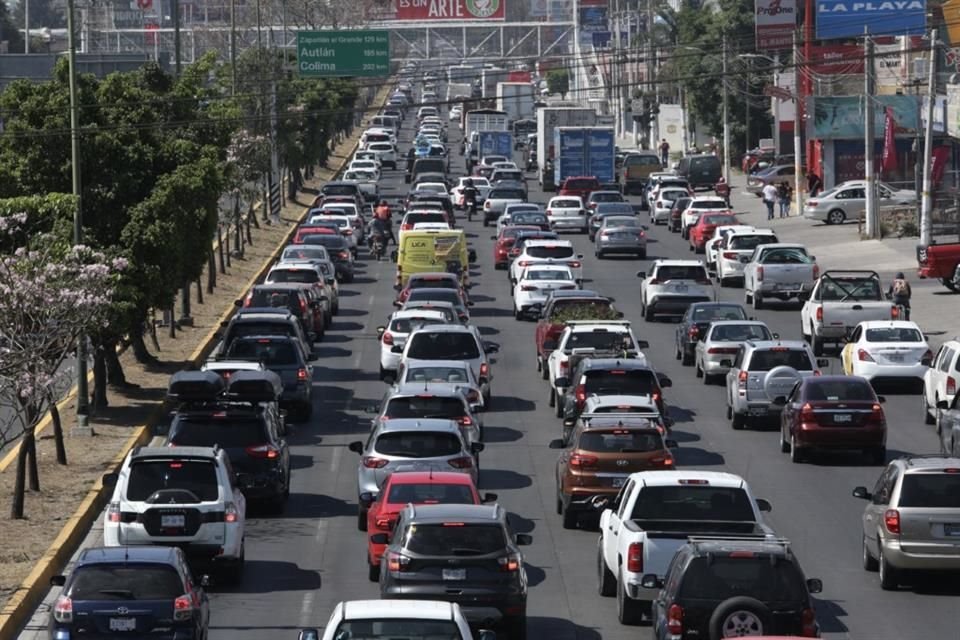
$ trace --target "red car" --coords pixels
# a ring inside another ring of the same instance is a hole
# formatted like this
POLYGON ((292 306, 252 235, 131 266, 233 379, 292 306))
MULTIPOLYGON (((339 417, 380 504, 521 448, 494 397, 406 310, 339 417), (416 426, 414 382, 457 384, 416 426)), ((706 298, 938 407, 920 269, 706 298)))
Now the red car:
POLYGON ((379 533, 391 535, 399 513, 408 504, 420 505, 429 504, 478 504, 497 501, 497 494, 486 493, 481 497, 470 475, 465 473, 436 471, 399 471, 390 474, 378 495, 361 494, 360 500, 366 508, 366 528, 368 532, 368 578, 375 582, 379 580, 380 560, 388 544, 373 543, 371 537, 379 533))
POLYGON ((960 291, 960 243, 946 243, 922 246, 917 248, 918 266, 917 276, 922 279, 931 278, 939 279, 944 286, 955 292, 960 291))
POLYGON ((539 227, 532 225, 517 225, 506 227, 503 229, 498 237, 492 237, 497 241, 494 245, 494 263, 495 269, 507 269, 509 265, 509 253, 521 231, 528 231, 535 232, 539 230, 539 227))
POLYGON ((713 237, 716 227, 724 225, 735 225, 741 223, 732 212, 726 211, 721 211, 716 213, 706 213, 700 216, 696 223, 690 228, 689 233, 690 250, 696 253, 704 253, 707 241, 713 237))
POLYGON ((596 177, 581 176, 579 177, 569 177, 565 179, 559 190, 557 195, 562 196, 579 196, 586 202, 590 194, 595 191, 600 191, 602 188, 600 182, 596 177))
POLYGON ((788 398, 775 398, 775 403, 782 405, 781 422, 781 451, 791 453, 792 462, 801 462, 812 449, 847 449, 860 450, 867 454, 875 465, 885 462, 887 427, 882 404, 884 399, 877 396, 870 383, 862 376, 830 376, 804 377, 788 398))
POLYGON ((402 306, 409 296, 411 291, 418 289, 431 288, 458 289, 464 301, 468 300, 467 294, 461 285, 458 275, 444 272, 421 272, 423 273, 412 274, 408 279, 406 285, 398 294, 395 306, 402 306))
POLYGON ((292 239, 292 244, 302 244, 304 236, 313 235, 339 235, 338 232, 330 227, 324 226, 300 226, 297 230, 293 240, 292 239))

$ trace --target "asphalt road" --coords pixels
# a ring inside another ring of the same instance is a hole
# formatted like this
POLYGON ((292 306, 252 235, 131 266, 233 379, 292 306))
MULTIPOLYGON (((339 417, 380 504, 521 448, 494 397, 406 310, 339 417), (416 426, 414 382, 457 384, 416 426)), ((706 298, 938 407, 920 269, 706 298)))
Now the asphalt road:
MULTIPOLYGON (((291 434, 293 475, 292 496, 285 516, 251 519, 247 531, 247 568, 242 586, 212 590, 210 640, 272 640, 295 637, 298 627, 323 625, 335 604, 341 600, 378 597, 378 585, 367 581, 364 535, 356 529, 356 457, 345 444, 367 437, 370 422, 363 409, 378 402, 387 386, 377 379, 378 345, 376 330, 392 311, 394 265, 361 261, 356 282, 342 289, 340 314, 318 350, 314 421, 291 434)), ((726 470, 747 478, 757 495, 772 501, 771 525, 792 542, 808 577, 821 577, 826 588, 817 600, 817 615, 825 637, 885 640, 957 637, 960 617, 955 605, 960 588, 952 578, 936 578, 897 592, 881 592, 876 575, 860 568, 860 515, 864 504, 849 494, 854 485, 873 486, 881 467, 867 465, 860 456, 828 456, 809 464, 793 465, 779 450, 776 429, 733 431, 725 418, 722 386, 706 387, 673 357, 672 342, 676 325, 670 322, 645 323, 640 315, 636 272, 649 263, 632 259, 595 260, 585 236, 569 236, 584 255, 585 287, 611 295, 633 324, 637 337, 649 341, 648 359, 675 382, 664 394, 671 408, 681 467, 726 470)), ((557 640, 590 638, 621 639, 647 637, 648 630, 623 627, 616 620, 614 598, 602 598, 596 593, 595 560, 596 533, 589 530, 564 531, 554 509, 554 452, 546 445, 560 434, 560 423, 547 407, 547 388, 534 369, 533 323, 513 320, 505 273, 492 270, 491 230, 461 221, 479 255, 471 315, 487 339, 502 345, 493 367, 493 408, 484 417, 487 448, 481 456, 480 490, 498 492, 501 502, 513 515, 516 529, 533 535, 534 543, 525 549, 530 588, 528 609, 530 637, 557 640)), ((936 451, 933 429, 919 422, 919 396, 887 394, 888 455, 936 451)), ((754 313, 784 338, 798 338, 799 312, 795 305, 754 313)), ((649 257, 692 257, 678 235, 652 226, 649 257)), ((381 191, 387 196, 405 193, 401 171, 387 171, 381 191)), ((741 289, 719 289, 719 299, 742 301, 741 289)), ((531 201, 547 201, 531 177, 531 201)), ((410 117, 400 140, 410 144, 410 117)), ((462 160, 455 155, 454 172, 462 171, 462 160)), ((839 372, 839 359, 830 368, 839 372)))

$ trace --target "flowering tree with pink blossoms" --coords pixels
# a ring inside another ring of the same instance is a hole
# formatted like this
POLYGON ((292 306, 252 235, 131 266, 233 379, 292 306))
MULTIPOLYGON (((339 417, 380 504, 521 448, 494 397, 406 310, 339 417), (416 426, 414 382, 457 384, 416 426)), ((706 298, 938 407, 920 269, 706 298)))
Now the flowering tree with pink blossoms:
POLYGON ((86 334, 102 327, 107 320, 118 275, 127 266, 124 259, 108 260, 105 255, 86 246, 69 244, 53 234, 32 233, 27 214, 0 216, 0 247, 4 248, 0 262, 0 403, 13 416, 9 423, 0 425, 0 443, 7 444, 20 438, 11 518, 23 518, 27 479, 31 490, 39 490, 35 430, 41 418, 50 407, 54 396, 51 392, 61 377, 70 375, 72 367, 63 366, 74 353, 79 339, 86 334))

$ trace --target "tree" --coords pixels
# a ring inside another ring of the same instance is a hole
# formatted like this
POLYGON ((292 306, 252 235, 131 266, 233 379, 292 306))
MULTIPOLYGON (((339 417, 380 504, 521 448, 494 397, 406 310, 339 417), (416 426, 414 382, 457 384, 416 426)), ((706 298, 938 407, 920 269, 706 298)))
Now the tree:
POLYGON ((20 26, 14 22, 9 10, 7 3, 0 1, 0 41, 7 41, 8 52, 15 52, 22 53, 24 49, 24 45, 23 38, 19 30, 20 26))
MULTIPOLYGON (((52 0, 29 0, 29 17, 31 30, 46 27, 52 29, 66 28, 65 2, 52 0)), ((25 0, 19 0, 12 12, 13 22, 21 29, 25 23, 25 0)))
POLYGON ((80 245, 74 246, 51 233, 37 233, 27 213, 0 216, 0 242, 6 247, 18 247, 0 260, 0 402, 9 407, 15 417, 2 436, 1 444, 7 444, 20 437, 11 518, 23 518, 28 471, 30 490, 40 490, 36 454, 35 428, 52 401, 51 389, 56 387, 58 379, 69 371, 63 363, 75 351, 79 337, 99 328, 107 319, 117 274, 127 265, 123 259, 109 261, 104 254, 80 245))
POLYGON ((569 72, 565 69, 555 69, 548 71, 546 78, 549 93, 559 93, 564 100, 569 88, 569 72))

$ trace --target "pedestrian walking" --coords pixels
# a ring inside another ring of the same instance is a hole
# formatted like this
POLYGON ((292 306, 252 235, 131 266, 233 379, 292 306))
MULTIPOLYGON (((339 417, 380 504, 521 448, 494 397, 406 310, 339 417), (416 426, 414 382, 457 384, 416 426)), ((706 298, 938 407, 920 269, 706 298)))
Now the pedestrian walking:
POLYGON ((659 146, 660 159, 662 167, 667 167, 669 162, 669 157, 670 145, 664 137, 659 146))
POLYGON ((774 209, 777 201, 778 193, 778 188, 771 183, 767 183, 762 190, 762 197, 767 209, 767 220, 771 220, 774 219, 774 209))
POLYGON ((822 180, 816 172, 810 172, 807 179, 808 181, 808 191, 810 196, 813 197, 817 195, 820 191, 823 185, 822 180))
POLYGON ((779 205, 779 217, 782 218, 788 217, 791 203, 792 189, 786 181, 782 181, 777 188, 777 197, 779 205))

